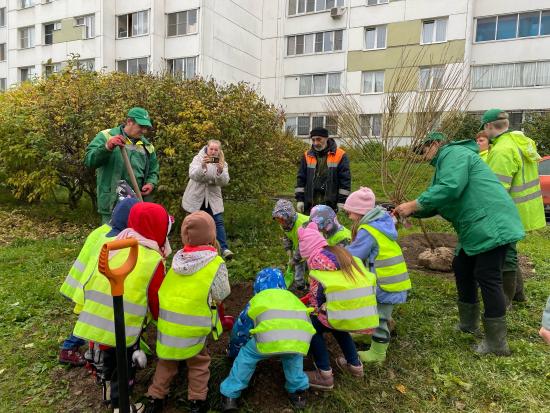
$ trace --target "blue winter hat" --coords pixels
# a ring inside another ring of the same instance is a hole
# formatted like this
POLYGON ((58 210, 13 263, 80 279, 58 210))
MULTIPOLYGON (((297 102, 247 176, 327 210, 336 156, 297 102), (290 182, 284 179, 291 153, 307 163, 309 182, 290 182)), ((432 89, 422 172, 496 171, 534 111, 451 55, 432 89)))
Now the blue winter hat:
POLYGON ((139 202, 136 198, 125 198, 117 203, 112 213, 110 224, 112 228, 110 232, 105 236, 110 237, 114 237, 118 235, 121 231, 127 228, 128 219, 130 211, 133 206, 139 202))
POLYGON ((283 273, 279 268, 266 267, 258 272, 256 279, 254 283, 254 293, 256 294, 264 290, 271 289, 286 289, 286 286, 283 273))

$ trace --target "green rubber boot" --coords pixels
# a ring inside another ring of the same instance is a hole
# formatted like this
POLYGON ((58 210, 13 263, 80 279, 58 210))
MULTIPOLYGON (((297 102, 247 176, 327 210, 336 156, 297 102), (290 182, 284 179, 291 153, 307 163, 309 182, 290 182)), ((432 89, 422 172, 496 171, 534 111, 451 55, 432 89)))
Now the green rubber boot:
POLYGON ((458 304, 459 322, 456 328, 459 331, 466 333, 472 334, 476 336, 481 336, 480 328, 480 303, 471 304, 458 301, 457 304, 458 304))
POLYGON ((480 354, 487 354, 492 353, 499 356, 509 356, 511 352, 508 345, 506 337, 507 336, 506 317, 493 318, 483 318, 483 323, 485 331, 485 337, 480 344, 475 347, 473 350, 480 354))
POLYGON ((505 299, 507 309, 510 309, 512 305, 512 301, 516 293, 517 279, 517 270, 511 271, 503 271, 502 274, 503 284, 503 288, 505 299))
POLYGON ((518 266, 516 273, 516 290, 513 299, 513 301, 518 302, 526 302, 527 300, 524 289, 523 275, 522 274, 520 267, 518 266))
POLYGON ((350 333, 354 342, 358 344, 371 344, 372 340, 372 336, 370 334, 366 334, 350 333))
POLYGON ((362 351, 358 352, 359 357, 363 363, 380 363, 384 362, 386 358, 386 354, 389 344, 390 343, 380 343, 373 340, 370 349, 367 351, 362 351))

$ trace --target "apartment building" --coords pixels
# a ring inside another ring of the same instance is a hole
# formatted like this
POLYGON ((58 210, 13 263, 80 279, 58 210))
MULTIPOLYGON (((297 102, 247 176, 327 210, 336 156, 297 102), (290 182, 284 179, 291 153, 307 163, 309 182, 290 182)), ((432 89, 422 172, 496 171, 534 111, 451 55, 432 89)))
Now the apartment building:
POLYGON ((510 111, 514 125, 518 125, 529 113, 550 110, 550 100, 546 97, 550 88, 550 0, 310 0, 0 0, 0 90, 34 76, 47 75, 60 69, 71 54, 78 54, 83 65, 92 70, 118 70, 130 73, 167 70, 185 77, 200 75, 224 82, 247 81, 270 101, 282 107, 287 115, 287 128, 300 136, 306 136, 311 128, 323 125, 336 135, 339 121, 326 113, 326 97, 344 91, 355 96, 361 107, 365 133, 380 134, 382 105, 397 66, 403 65, 418 81, 413 88, 428 89, 436 86, 448 65, 462 65, 471 72, 470 99, 465 110, 476 113, 497 106, 510 111), (403 54, 422 56, 403 64, 403 54))

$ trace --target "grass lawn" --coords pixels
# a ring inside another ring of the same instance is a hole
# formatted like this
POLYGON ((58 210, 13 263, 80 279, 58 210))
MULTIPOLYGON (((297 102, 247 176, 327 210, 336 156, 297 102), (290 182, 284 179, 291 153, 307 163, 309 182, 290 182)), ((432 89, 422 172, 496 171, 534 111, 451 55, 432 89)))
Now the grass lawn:
MULTIPOLYGON (((529 302, 515 306, 509 317, 509 341, 514 355, 507 358, 477 356, 470 350, 475 338, 453 331, 457 320, 455 287, 452 277, 412 272, 413 288, 408 302, 396 310, 397 336, 393 339, 385 365, 366 367, 365 379, 354 380, 336 372, 336 389, 330 394, 309 393, 310 412, 510 412, 548 412, 548 397, 550 393, 550 353, 537 334, 546 297, 550 294, 550 226, 519 243, 519 250, 533 261, 536 271, 526 282, 529 302)), ((0 190, 0 343, 0 412, 97 412, 97 404, 90 404, 88 393, 99 399, 99 388, 94 385, 73 383, 76 371, 57 364, 58 345, 71 330, 75 320, 70 304, 57 292, 84 239, 97 218, 85 204, 76 212, 47 201, 39 205, 19 204, 0 190)), ((228 201, 226 205, 226 223, 232 249, 238 254, 228 266, 233 284, 252 279, 261 267, 285 264, 285 254, 279 240, 281 233, 271 219, 271 203, 250 203, 246 201, 228 201)), ((230 365, 221 352, 213 355, 211 388, 214 408, 219 400, 216 390, 230 365)), ((378 173, 353 162, 354 187, 369 186, 380 194, 378 173)), ((265 391, 254 387, 243 398, 243 411, 284 411, 284 394, 279 388, 280 400, 276 403, 251 404, 250 393, 265 391)), ((436 218, 424 221, 429 231, 452 232, 447 222, 436 218)), ((184 411, 184 390, 177 388, 169 411, 184 411)), ((427 166, 424 177, 414 184, 416 193, 426 186, 432 171, 427 166)), ((179 248, 178 231, 174 231, 173 250, 179 248)), ((417 227, 400 231, 402 235, 420 231, 417 227)), ((260 365, 259 374, 270 375, 271 371, 260 365)), ((294 178, 289 175, 285 180, 291 189, 294 178)), ((149 369, 145 374, 147 382, 153 372, 149 369)))

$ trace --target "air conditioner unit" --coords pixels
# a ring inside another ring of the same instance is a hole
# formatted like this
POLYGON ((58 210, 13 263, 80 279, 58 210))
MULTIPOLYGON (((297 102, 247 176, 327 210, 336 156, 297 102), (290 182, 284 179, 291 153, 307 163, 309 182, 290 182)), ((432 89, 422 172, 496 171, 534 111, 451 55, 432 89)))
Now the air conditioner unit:
POLYGON ((345 13, 346 9, 345 7, 334 7, 330 9, 330 16, 333 18, 337 18, 341 16, 345 13))

